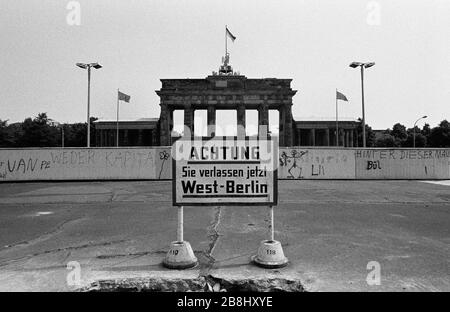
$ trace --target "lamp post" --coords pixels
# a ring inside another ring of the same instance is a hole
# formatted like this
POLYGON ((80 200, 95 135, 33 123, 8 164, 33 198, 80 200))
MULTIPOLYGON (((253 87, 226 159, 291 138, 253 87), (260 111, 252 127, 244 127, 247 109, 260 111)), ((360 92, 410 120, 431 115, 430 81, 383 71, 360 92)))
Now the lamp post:
POLYGON ((62 125, 61 128, 61 143, 63 149, 64 147, 64 125, 62 125))
POLYGON ((58 123, 60 122, 52 121, 51 125, 61 130, 61 147, 64 148, 64 124, 58 123))
POLYGON ((415 124, 414 122, 413 131, 413 146, 415 149, 415 129, 416 125, 419 120, 427 118, 426 114, 425 116, 423 116, 416 120, 415 124))
POLYGON ((363 139, 363 147, 366 147, 366 143, 365 124, 365 117, 364 98, 364 68, 368 68, 373 66, 376 64, 373 62, 362 63, 360 62, 352 62, 349 66, 353 68, 355 68, 360 67, 361 75, 361 80, 362 100, 362 119, 363 139))
POLYGON ((91 68, 99 69, 103 67, 100 64, 96 63, 76 63, 76 67, 77 66, 83 69, 87 69, 88 71, 88 90, 87 109, 87 147, 90 147, 90 86, 91 68))

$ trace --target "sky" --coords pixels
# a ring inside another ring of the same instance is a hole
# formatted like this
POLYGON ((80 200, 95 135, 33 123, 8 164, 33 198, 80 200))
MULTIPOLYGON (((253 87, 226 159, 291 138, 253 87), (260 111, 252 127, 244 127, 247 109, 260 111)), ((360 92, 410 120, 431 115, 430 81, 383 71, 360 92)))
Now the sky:
MULTIPOLYGON (((87 72, 75 66, 76 62, 99 62, 104 68, 92 71, 91 90, 91 116, 111 120, 116 118, 117 88, 131 96, 131 102, 120 104, 120 120, 131 120, 146 117, 159 117, 159 98, 154 91, 161 88, 160 78, 203 78, 218 70, 224 52, 225 24, 237 39, 228 43, 230 62, 234 69, 249 78, 292 78, 292 88, 298 91, 293 100, 293 115, 295 119, 335 119, 335 89, 346 95, 350 102, 339 101, 339 117, 356 119, 361 116, 361 83, 359 70, 348 67, 352 61, 375 62, 375 66, 365 70, 365 122, 375 129, 386 129, 399 122, 409 127, 422 115, 429 117, 418 126, 426 122, 435 127, 443 119, 450 119, 450 0, 444 0, 304 0, 286 1, 280 0, 90 0, 76 1, 56 0, 0 0, 0 119, 16 122, 45 111, 50 118, 62 122, 85 122, 87 114, 87 72)), ((218 115, 218 122, 229 119, 218 115)))

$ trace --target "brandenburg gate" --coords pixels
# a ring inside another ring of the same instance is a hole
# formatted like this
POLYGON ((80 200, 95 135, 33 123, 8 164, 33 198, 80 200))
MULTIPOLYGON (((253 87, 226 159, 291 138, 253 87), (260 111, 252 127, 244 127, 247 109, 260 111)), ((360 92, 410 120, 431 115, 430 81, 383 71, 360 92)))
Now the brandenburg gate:
POLYGON ((208 136, 215 136, 216 120, 222 116, 216 114, 217 110, 237 110, 237 116, 238 136, 243 135, 238 131, 245 131, 246 121, 246 109, 258 110, 258 129, 265 125, 268 130, 269 120, 269 110, 279 110, 279 146, 293 146, 295 126, 292 114, 292 97, 297 93, 290 86, 292 79, 279 79, 273 78, 251 79, 234 72, 228 62, 228 54, 224 59, 219 71, 203 79, 161 79, 162 85, 161 89, 156 91, 160 99, 161 112, 159 121, 160 145, 169 147, 172 143, 173 115, 174 110, 184 110, 184 126, 188 128, 193 136, 194 131, 194 110, 207 110, 207 122, 208 136))
MULTIPOLYGON (((293 97, 297 91, 291 88, 291 79, 262 78, 258 79, 248 78, 233 71, 229 63, 229 55, 226 54, 218 71, 202 79, 161 79, 162 85, 161 89, 156 91, 160 99, 160 118, 145 118, 134 121, 121 121, 119 125, 119 140, 120 146, 170 146, 180 136, 171 136, 174 125, 174 110, 182 110, 184 114, 185 135, 194 135, 194 120, 195 110, 206 111, 207 118, 207 137, 215 136, 217 119, 222 125, 224 116, 219 113, 223 110, 236 110, 237 136, 242 137, 246 135, 246 110, 258 110, 258 122, 259 136, 265 136, 269 130, 269 110, 275 110, 279 112, 279 129, 278 138, 280 147, 305 146, 320 146, 353 147, 358 146, 361 140, 361 134, 358 129, 360 121, 339 120, 339 132, 336 131, 336 120, 332 118, 325 120, 294 120, 292 113, 293 97)), ((99 121, 95 123, 96 129, 96 146, 116 146, 117 121, 99 121)))

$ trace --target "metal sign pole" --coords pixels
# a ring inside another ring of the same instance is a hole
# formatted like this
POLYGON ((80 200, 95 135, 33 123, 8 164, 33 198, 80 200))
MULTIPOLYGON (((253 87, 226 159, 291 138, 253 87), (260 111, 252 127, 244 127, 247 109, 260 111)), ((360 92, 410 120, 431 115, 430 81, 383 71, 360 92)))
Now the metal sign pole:
POLYGON ((273 243, 274 239, 274 211, 273 206, 271 206, 269 207, 270 211, 271 227, 271 240, 273 243))
POLYGON ((280 242, 274 239, 274 209, 272 205, 269 206, 270 222, 270 240, 263 240, 260 244, 257 254, 252 257, 252 261, 257 265, 266 268, 280 268, 285 266, 288 264, 288 260, 285 256, 280 242))
POLYGON ((183 217, 184 219, 183 210, 183 206, 179 206, 178 213, 178 227, 177 238, 178 242, 182 242, 184 241, 183 224, 184 222, 183 217))
POLYGON ((197 265, 198 261, 189 242, 184 241, 184 235, 183 231, 184 223, 184 206, 178 206, 178 212, 177 241, 173 241, 167 254, 163 261, 163 265, 168 268, 173 269, 186 269, 191 268, 197 265))

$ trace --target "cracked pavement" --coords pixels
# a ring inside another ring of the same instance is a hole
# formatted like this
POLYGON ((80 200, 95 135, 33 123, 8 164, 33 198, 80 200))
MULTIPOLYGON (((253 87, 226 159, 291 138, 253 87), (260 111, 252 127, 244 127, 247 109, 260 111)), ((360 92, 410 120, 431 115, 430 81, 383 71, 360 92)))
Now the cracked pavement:
POLYGON ((203 276, 229 281, 248 279, 283 279, 299 281, 308 291, 450 291, 449 263, 450 255, 450 185, 410 181, 285 181, 279 181, 280 204, 275 208, 275 236, 283 245, 284 252, 291 262, 286 268, 273 270, 261 269, 249 263, 261 240, 269 237, 268 209, 264 207, 185 207, 184 220, 185 239, 190 242, 199 260, 199 266, 183 271, 165 269, 161 264, 171 241, 176 239, 177 209, 171 206, 171 181, 68 182, 40 183, 0 183, 0 291, 71 291, 94 284, 101 280, 121 280, 126 279, 195 280, 203 276), (379 261, 381 268, 381 286, 369 286, 366 281, 368 261, 379 261), (66 264, 77 260, 81 269, 81 284, 68 286, 67 277, 71 270, 66 264))

